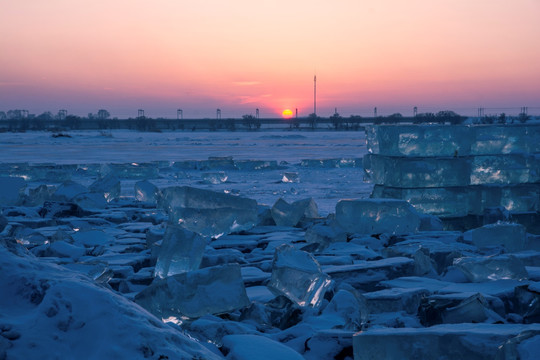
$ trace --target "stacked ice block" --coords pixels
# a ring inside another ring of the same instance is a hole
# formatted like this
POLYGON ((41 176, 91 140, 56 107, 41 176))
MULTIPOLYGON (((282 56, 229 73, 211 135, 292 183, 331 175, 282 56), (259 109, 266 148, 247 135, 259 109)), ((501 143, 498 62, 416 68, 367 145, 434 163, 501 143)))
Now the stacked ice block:
POLYGON ((540 205, 540 124, 517 124, 513 125, 387 125, 366 127, 367 143, 369 154, 364 157, 364 167, 366 178, 376 184, 371 197, 384 198, 407 199, 418 211, 444 217, 452 217, 483 214, 485 208, 501 206, 514 213, 539 212, 540 205))

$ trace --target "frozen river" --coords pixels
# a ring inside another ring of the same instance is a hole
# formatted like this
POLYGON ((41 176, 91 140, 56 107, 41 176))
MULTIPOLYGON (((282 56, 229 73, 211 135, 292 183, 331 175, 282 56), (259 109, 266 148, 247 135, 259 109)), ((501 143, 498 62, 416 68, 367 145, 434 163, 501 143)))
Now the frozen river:
MULTIPOLYGON (((493 223, 466 232, 441 230, 442 224, 433 217, 420 217, 407 203, 396 200, 344 201, 337 206, 339 199, 368 198, 374 185, 364 182, 363 158, 367 153, 364 132, 159 132, 70 132, 61 138, 45 132, 0 133, 0 266, 0 358, 81 358, 258 359, 262 353, 273 359, 359 359, 450 358, 501 359, 508 354, 531 359, 540 351, 539 297, 540 271, 540 236, 527 233, 523 224, 496 221, 506 214, 493 212, 493 223), (278 199, 290 202, 312 197, 318 206, 318 213, 310 200, 291 206, 278 199), (156 189, 144 179, 164 190, 157 206, 156 189), (318 218, 333 213, 336 217, 318 218)), ((392 167, 385 175, 404 169, 412 173, 425 167, 392 167)))
POLYGON ((366 152, 365 135, 363 131, 353 132, 307 132, 279 131, 257 132, 176 132, 148 133, 118 130, 104 133, 96 131, 73 131, 68 133, 69 137, 53 137, 48 132, 0 133, 0 162, 22 162, 68 164, 91 163, 121 163, 157 161, 202 160, 212 156, 231 156, 235 159, 248 159, 285 161, 293 163, 305 159, 338 158, 361 158, 366 152))
MULTIPOLYGON (((260 132, 177 132, 147 133, 120 130, 111 132, 85 131, 73 131, 68 133, 69 137, 54 137, 48 132, 0 133, 0 163, 62 164, 97 164, 118 163, 122 164, 160 162, 172 165, 176 162, 191 160, 205 160, 211 157, 231 157, 235 160, 257 160, 276 161, 280 166, 276 169, 245 171, 218 168, 205 171, 174 168, 174 171, 160 172, 159 176, 150 180, 159 187, 187 185, 234 193, 255 199, 260 203, 272 205, 280 196, 289 201, 311 197, 315 199, 322 215, 333 211, 338 200, 344 198, 364 198, 369 196, 372 186, 363 182, 363 171, 359 160, 354 167, 336 167, 302 166, 301 161, 307 159, 361 159, 366 153, 365 132, 349 132, 268 131, 260 132), (221 184, 207 184, 202 179, 207 173, 224 170, 228 180, 221 184), (281 181, 286 172, 296 173, 299 179, 290 183, 281 181)), ((135 179, 122 179, 122 195, 128 197, 133 196, 135 179)), ((73 180, 89 185, 96 178, 74 178, 73 180)), ((48 181, 55 185, 54 178, 48 181)))

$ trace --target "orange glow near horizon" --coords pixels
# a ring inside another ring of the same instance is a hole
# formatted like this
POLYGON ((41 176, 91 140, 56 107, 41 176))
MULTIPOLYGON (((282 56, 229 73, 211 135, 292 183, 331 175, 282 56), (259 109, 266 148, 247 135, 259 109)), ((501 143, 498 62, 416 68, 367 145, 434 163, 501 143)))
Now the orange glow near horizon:
POLYGON ((474 113, 478 107, 506 108, 540 107, 540 49, 538 45, 540 2, 532 0, 500 1, 489 0, 438 2, 431 0, 383 0, 376 2, 307 0, 260 2, 237 0, 232 4, 218 0, 200 2, 125 0, 97 0, 83 4, 69 0, 52 0, 44 2, 6 1, 0 14, 0 110, 27 109, 34 113, 64 109, 81 116, 105 107, 114 116, 135 116, 139 107, 152 116, 175 116, 176 109, 183 108, 185 117, 211 117, 219 107, 225 117, 252 113, 258 107, 263 117, 280 116, 284 108, 313 109, 313 75, 317 73, 317 114, 329 117, 337 106, 341 115, 369 114, 376 105, 381 112, 412 111, 413 106, 423 109, 468 108, 474 113))
POLYGON ((288 119, 292 118, 293 114, 292 110, 288 109, 284 109, 286 110, 283 110, 282 114, 283 118, 288 119))

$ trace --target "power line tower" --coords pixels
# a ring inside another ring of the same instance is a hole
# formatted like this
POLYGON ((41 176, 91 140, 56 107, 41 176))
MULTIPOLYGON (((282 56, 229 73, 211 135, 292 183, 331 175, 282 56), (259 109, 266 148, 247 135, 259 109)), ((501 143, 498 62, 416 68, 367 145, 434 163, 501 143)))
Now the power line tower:
POLYGON ((217 120, 221 120, 221 109, 218 108, 216 111, 216 118, 217 120))
POLYGON ((136 116, 140 119, 146 118, 145 117, 144 110, 142 109, 138 109, 138 116, 136 116))
POLYGON ((65 120, 67 116, 67 110, 63 109, 59 110, 58 114, 59 120, 65 120))
POLYGON ((478 118, 481 119, 484 115, 484 111, 485 109, 481 107, 479 108, 478 109, 478 118))
POLYGON ((374 107, 374 118, 377 118, 377 107, 374 107))
POLYGON ((256 119, 259 119, 259 110, 257 107, 256 112, 256 119))
POLYGON ((183 120, 183 110, 181 109, 177 109, 177 120, 183 120))
POLYGON ((417 116, 417 112, 418 110, 416 106, 413 108, 413 116, 416 117, 417 116))

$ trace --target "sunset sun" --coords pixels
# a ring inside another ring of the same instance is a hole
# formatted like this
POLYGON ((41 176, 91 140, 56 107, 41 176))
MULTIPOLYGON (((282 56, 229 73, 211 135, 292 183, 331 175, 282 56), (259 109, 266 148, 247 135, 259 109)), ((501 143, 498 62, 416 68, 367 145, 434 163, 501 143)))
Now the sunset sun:
POLYGON ((285 109, 284 111, 283 109, 282 116, 287 119, 291 118, 293 114, 292 110, 288 109, 285 109))

